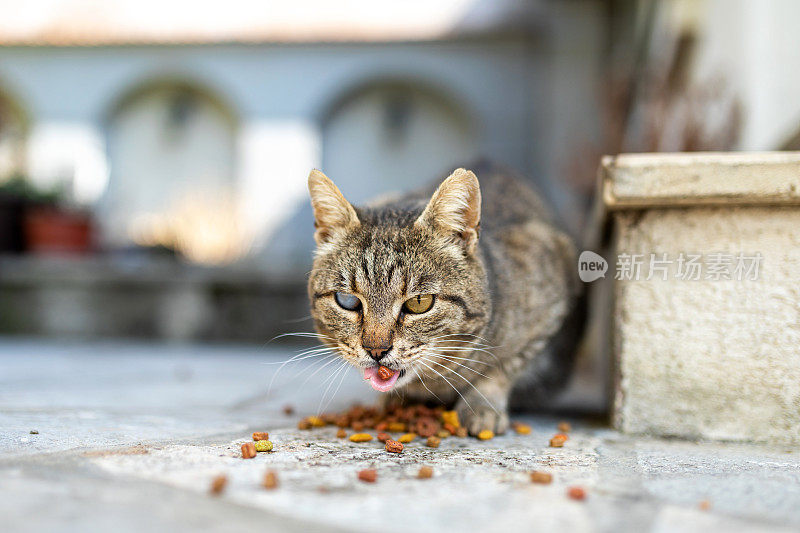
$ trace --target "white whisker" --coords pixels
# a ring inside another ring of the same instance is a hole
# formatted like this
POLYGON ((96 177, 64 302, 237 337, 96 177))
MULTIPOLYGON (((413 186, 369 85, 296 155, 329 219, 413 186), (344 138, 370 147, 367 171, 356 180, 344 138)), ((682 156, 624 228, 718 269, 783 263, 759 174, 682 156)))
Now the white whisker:
POLYGON ((462 376, 457 372, 449 368, 442 364, 432 360, 427 360, 430 362, 438 365, 448 370, 463 380, 473 388, 487 403, 498 415, 500 414, 494 406, 492 402, 491 402, 481 393, 479 389, 472 384, 468 379, 462 376))
POLYGON ((350 364, 345 361, 346 364, 343 367, 343 371, 337 387, 332 395, 328 401, 325 405, 322 410, 324 412, 338 393, 343 383, 344 379, 347 375, 347 371, 350 364))
POLYGON ((302 389, 308 382, 311 379, 323 369, 330 365, 338 360, 338 357, 332 356, 333 358, 318 368, 311 374, 305 379, 298 389, 302 389))
POLYGON ((438 355, 440 354, 434 354, 429 352, 428 355, 432 357, 440 358, 446 361, 452 362, 454 364, 464 368, 473 372, 479 375, 488 379, 493 379, 478 371, 458 362, 449 360, 446 356, 438 355))
POLYGON ((427 391, 433 395, 440 403, 444 404, 445 402, 428 387, 425 383, 421 375, 417 370, 415 367, 414 369, 413 369, 418 378, 427 391))
MULTIPOLYGON (((268 386, 267 395, 271 392, 275 380, 279 374, 287 364, 294 362, 298 362, 304 359, 315 357, 320 357, 322 361, 329 357, 335 357, 334 349, 330 352, 322 352, 306 355, 303 353, 294 356, 288 360, 283 362, 273 375, 268 386), (299 356, 303 355, 303 357, 299 356)), ((319 361, 315 361, 312 366, 316 365, 319 361)))
POLYGON ((495 366, 490 363, 476 359, 461 357, 454 356, 444 353, 438 351, 432 348, 426 349, 426 353, 433 353, 440 356, 444 357, 448 359, 455 360, 471 362, 480 364, 491 367, 495 366))
MULTIPOLYGON (((473 413, 476 412, 472 408, 469 403, 466 399, 454 385, 443 375, 435 369, 425 363, 425 362, 421 360, 418 362, 438 375, 453 388, 453 389, 462 399, 467 405, 473 413)), ((429 360, 427 360, 432 363, 434 361, 429 360)), ((425 359, 422 356, 421 359, 425 359)))
POLYGON ((317 414, 321 414, 321 409, 326 397, 328 392, 338 376, 340 372, 344 369, 347 364, 347 362, 343 360, 335 370, 331 372, 331 375, 323 382, 321 386, 325 384, 325 382, 330 381, 328 385, 323 394, 317 409, 317 414))

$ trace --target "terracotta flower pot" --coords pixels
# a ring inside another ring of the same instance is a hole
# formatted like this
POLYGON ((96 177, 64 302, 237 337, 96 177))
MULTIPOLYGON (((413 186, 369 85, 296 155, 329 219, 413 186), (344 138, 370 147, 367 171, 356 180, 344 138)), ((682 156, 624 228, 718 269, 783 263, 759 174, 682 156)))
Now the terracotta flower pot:
POLYGON ((24 227, 26 250, 32 253, 39 253, 80 254, 89 252, 92 247, 92 227, 91 218, 87 213, 63 210, 55 207, 32 207, 25 213, 24 227))

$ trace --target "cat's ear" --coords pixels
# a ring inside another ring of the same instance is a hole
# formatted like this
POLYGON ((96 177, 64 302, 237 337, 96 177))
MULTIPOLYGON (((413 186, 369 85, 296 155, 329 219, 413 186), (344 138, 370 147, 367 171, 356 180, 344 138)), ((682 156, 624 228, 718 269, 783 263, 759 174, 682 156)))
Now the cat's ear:
POLYGON ((454 171, 437 189, 424 211, 414 224, 428 226, 439 232, 455 238, 464 245, 468 252, 474 251, 479 235, 481 200, 481 194, 478 180, 472 171, 459 168, 454 171))
POLYGON ((360 224, 355 210, 329 178, 319 170, 314 169, 310 173, 308 179, 308 185, 315 218, 315 239, 318 245, 331 241, 337 235, 360 224))

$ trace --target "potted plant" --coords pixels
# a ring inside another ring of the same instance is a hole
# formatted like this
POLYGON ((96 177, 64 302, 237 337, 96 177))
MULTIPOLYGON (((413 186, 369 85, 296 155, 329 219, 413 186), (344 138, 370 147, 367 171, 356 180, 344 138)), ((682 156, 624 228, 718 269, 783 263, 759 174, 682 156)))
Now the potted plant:
POLYGON ((69 207, 66 201, 66 194, 63 187, 44 189, 36 187, 25 177, 17 175, 0 184, 0 250, 8 252, 52 253, 86 253, 92 249, 93 233, 91 216, 85 210, 69 207))

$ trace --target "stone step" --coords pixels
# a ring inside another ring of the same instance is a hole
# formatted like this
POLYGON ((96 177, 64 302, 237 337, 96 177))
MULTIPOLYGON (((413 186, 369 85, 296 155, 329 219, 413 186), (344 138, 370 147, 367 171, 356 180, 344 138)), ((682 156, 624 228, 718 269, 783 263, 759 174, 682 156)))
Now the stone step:
POLYGON ((800 153, 701 154, 638 154, 604 158, 600 171, 603 202, 611 236, 606 256, 613 287, 612 349, 615 371, 613 413, 616 426, 625 432, 689 438, 800 444, 800 153))

